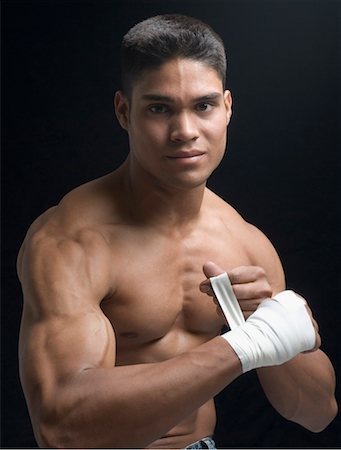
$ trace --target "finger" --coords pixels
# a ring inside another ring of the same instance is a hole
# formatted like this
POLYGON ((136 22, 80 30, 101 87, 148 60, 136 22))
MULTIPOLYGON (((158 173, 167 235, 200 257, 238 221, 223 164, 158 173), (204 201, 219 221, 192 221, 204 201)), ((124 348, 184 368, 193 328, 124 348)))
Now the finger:
MULTIPOLYGON (((220 274, 225 272, 222 268, 213 262, 211 261, 207 261, 203 266, 203 271, 206 277, 208 278, 219 275, 220 274)), ((214 296, 214 292, 211 286, 210 280, 208 279, 201 283, 199 287, 201 292, 213 297, 214 296)))
POLYGON ((200 283, 199 287, 200 291, 208 295, 212 296, 214 295, 213 290, 210 283, 210 280, 206 280, 201 283, 200 283))
POLYGON ((298 294, 297 294, 305 303, 305 307, 307 310, 312 322, 315 332, 315 334, 316 338, 314 347, 312 349, 302 353, 306 353, 313 352, 319 349, 321 345, 321 337, 319 334, 319 326, 316 320, 314 319, 312 311, 309 306, 305 298, 298 294))
POLYGON ((310 353, 315 351, 319 349, 321 345, 321 338, 319 334, 315 328, 315 337, 316 335, 315 343, 314 347, 310 350, 305 351, 302 353, 310 353))
POLYGON ((259 298, 254 299, 242 300, 238 299, 240 306, 243 312, 254 312, 258 307, 264 300, 259 298))
POLYGON ((259 300, 263 300, 267 298, 272 298, 272 289, 267 280, 263 279, 256 282, 245 283, 243 284, 233 284, 233 289, 238 300, 253 300, 257 298, 259 300))
POLYGON ((298 297, 301 297, 305 302, 305 307, 307 310, 312 322, 315 329, 316 333, 319 333, 319 326, 316 320, 314 319, 312 311, 309 306, 305 299, 301 296, 298 297))
POLYGON ((262 267, 256 266, 240 266, 234 268, 227 273, 232 284, 242 284, 256 281, 260 279, 265 278, 266 280, 266 275, 265 271, 262 267))
POLYGON ((225 272, 226 271, 212 261, 207 261, 203 266, 203 271, 206 277, 209 278, 211 277, 220 275, 220 274, 225 272))
POLYGON ((319 334, 319 326, 316 320, 314 319, 312 311, 309 306, 307 300, 301 295, 297 293, 295 294, 302 299, 305 303, 305 307, 310 317, 315 331, 315 335, 316 339, 315 340, 315 344, 313 348, 303 353, 308 353, 313 352, 319 349, 321 345, 321 337, 319 334))

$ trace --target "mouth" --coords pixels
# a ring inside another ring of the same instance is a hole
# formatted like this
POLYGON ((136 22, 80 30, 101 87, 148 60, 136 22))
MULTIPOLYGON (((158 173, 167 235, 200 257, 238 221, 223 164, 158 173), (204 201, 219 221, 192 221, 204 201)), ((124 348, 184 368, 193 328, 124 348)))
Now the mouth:
POLYGON ((180 151, 174 154, 170 155, 167 156, 168 159, 175 160, 197 160, 201 158, 204 154, 204 152, 199 150, 190 150, 186 151, 180 151))

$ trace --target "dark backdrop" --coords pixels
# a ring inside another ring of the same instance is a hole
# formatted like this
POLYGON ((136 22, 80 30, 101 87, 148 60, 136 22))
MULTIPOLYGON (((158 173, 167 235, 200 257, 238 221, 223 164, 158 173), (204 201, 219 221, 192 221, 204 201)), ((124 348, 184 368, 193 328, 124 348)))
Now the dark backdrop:
MULTIPOLYGON (((337 1, 284 0, 270 1, 189 0, 175 1, 2 1, 2 63, 2 304, 1 377, 2 447, 29 447, 35 444, 18 376, 17 341, 22 302, 21 292, 15 272, 15 258, 29 224, 48 207, 55 204, 73 187, 111 171, 123 160, 127 152, 127 138, 115 121, 112 106, 113 93, 119 86, 118 51, 121 38, 128 28, 141 19, 160 13, 175 12, 193 15, 211 24, 222 36, 226 44, 229 60, 228 86, 234 97, 233 118, 229 130, 229 146, 225 161, 212 177, 210 186, 237 209, 249 221, 261 228, 273 242, 283 261, 289 286, 308 297, 320 325, 324 348, 338 371, 340 360, 340 285, 338 209, 340 205, 340 142, 338 133, 339 97, 338 25, 340 21, 337 1)), ((217 397, 218 416, 217 442, 220 447, 340 447, 340 422, 337 418, 323 433, 314 434, 283 420, 267 403, 253 373, 241 377, 217 397)))

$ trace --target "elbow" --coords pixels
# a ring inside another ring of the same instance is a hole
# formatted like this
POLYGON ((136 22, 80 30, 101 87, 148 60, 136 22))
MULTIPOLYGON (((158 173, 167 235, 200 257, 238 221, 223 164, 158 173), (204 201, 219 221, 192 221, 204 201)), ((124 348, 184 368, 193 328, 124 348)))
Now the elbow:
POLYGON ((44 423, 40 423, 35 431, 35 435, 39 448, 56 448, 54 449, 62 448, 77 448, 78 446, 75 441, 70 435, 70 433, 63 427, 57 425, 53 425, 44 423))
POLYGON ((59 419, 54 416, 53 420, 51 417, 47 418, 41 418, 34 428, 35 437, 40 448, 53 448, 57 449, 62 448, 78 448, 80 445, 79 433, 68 424, 68 421, 59 419))
POLYGON ((57 444, 58 439, 57 436, 57 431, 53 425, 45 423, 41 421, 33 427, 35 438, 38 444, 39 448, 60 448, 60 445, 57 444))
POLYGON ((293 420, 308 430, 313 433, 319 433, 325 430, 334 419, 338 412, 338 406, 334 397, 330 402, 329 407, 325 409, 324 413, 321 413, 321 410, 317 411, 314 416, 307 417, 301 420, 293 420))
POLYGON ((317 433, 321 432, 326 429, 329 425, 335 418, 338 412, 338 406, 336 401, 334 397, 331 402, 330 406, 328 410, 320 419, 320 421, 317 420, 316 422, 310 429, 311 432, 317 433))

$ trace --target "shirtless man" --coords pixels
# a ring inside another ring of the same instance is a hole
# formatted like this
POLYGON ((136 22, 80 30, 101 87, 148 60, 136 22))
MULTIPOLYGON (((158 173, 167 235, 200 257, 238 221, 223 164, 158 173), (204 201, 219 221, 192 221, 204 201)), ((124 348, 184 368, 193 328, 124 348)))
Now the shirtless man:
POLYGON ((138 24, 124 37, 122 68, 123 89, 115 94, 115 108, 118 120, 129 136, 130 151, 124 164, 112 173, 75 189, 35 221, 29 230, 18 257, 18 273, 25 294, 20 339, 20 374, 37 442, 44 447, 84 447, 211 448, 216 419, 213 397, 245 371, 257 369, 260 382, 270 402, 283 416, 315 432, 324 429, 336 415, 334 372, 330 361, 320 349, 318 328, 308 307, 294 294, 295 313, 290 312, 291 298, 279 300, 272 298, 286 287, 280 260, 270 242, 259 230, 244 221, 236 211, 206 187, 206 181, 223 157, 226 144, 226 132, 231 116, 231 94, 224 86, 226 64, 224 49, 219 37, 205 25, 191 18, 162 16, 138 24), (209 279, 225 271, 228 275, 246 320, 245 325, 219 336, 225 319, 218 313, 209 279))

